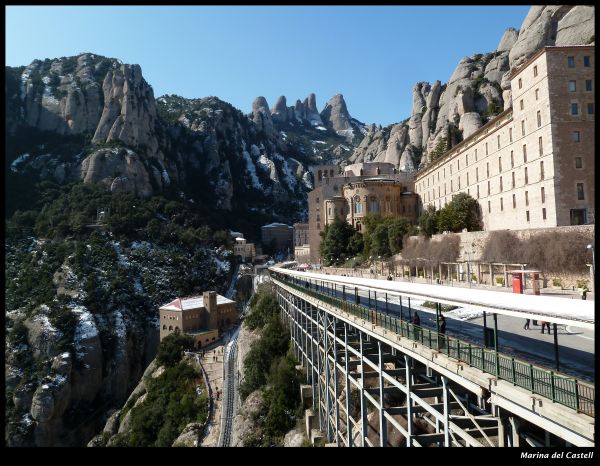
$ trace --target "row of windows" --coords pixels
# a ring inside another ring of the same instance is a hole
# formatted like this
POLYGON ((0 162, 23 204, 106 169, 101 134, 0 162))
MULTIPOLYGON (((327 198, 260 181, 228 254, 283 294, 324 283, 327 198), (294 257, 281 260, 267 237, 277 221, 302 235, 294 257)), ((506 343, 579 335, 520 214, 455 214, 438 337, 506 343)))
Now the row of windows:
MULTIPOLYGON (((572 131, 572 141, 577 143, 581 142, 581 131, 572 131)), ((540 157, 543 156, 543 139, 540 135, 538 139, 538 153, 540 157)), ((527 145, 523 144, 522 149, 523 163, 527 163, 527 145)), ((510 155, 510 169, 514 168, 514 151, 511 150, 510 155)), ((427 177, 427 187, 429 187, 436 181, 433 174, 431 178, 427 177)), ((501 155, 498 159, 498 173, 502 173, 502 158, 501 155)), ((576 157, 576 168, 581 168, 581 157, 576 157)), ((475 172, 476 182, 479 182, 479 167, 476 167, 475 172)), ((490 178, 489 161, 486 165, 486 177, 490 178)), ((469 155, 467 154, 465 158, 466 165, 468 166, 469 155)), ((467 186, 469 184, 469 173, 466 173, 467 186)), ((443 180, 446 180, 445 167, 443 170, 443 180)), ((460 160, 457 160, 457 167, 460 171, 460 160)), ((438 171, 437 176, 437 180, 440 181, 440 172, 438 171)), ((452 174, 452 164, 450 164, 450 174, 452 174)), ((460 188, 460 177, 459 179, 459 190, 460 188)))
MULTIPOLYGON (((577 81, 575 80, 572 80, 568 81, 568 91, 571 92, 576 92, 577 90, 577 81)), ((586 92, 590 92, 593 90, 592 85, 592 80, 585 80, 585 90, 586 92)))
MULTIPOLYGON (((570 68, 575 68, 576 64, 576 61, 574 56, 568 56, 567 59, 567 66, 570 68)), ((590 56, 584 56, 583 59, 583 66, 586 67, 591 67, 591 61, 590 56)), ((536 64, 533 68, 533 76, 536 77, 538 76, 538 69, 536 64)), ((518 78, 518 85, 519 89, 522 89, 522 78, 518 78)))
MULTIPOLYGON (((544 162, 540 160, 540 181, 544 180, 545 178, 544 162)), ((529 184, 529 178, 528 167, 524 167, 524 183, 525 185, 529 184)), ((427 203, 435 199, 435 190, 431 190, 431 192, 427 192, 427 203)), ((499 176, 499 192, 503 192, 504 188, 503 177, 499 176)), ((515 173, 514 170, 511 174, 511 189, 515 189, 515 173)), ((490 181, 487 181, 487 196, 491 195, 491 185, 490 181)), ((454 185, 453 180, 450 180, 450 194, 454 193, 454 185)), ((581 166, 577 166, 577 164, 581 165, 581 157, 576 157, 576 168, 581 168, 581 166)), ((458 180, 458 186, 457 190, 461 191, 461 179, 459 175, 458 180)), ((438 186, 438 193, 437 197, 442 197, 441 192, 441 186, 438 186)), ((446 188, 447 184, 444 184, 444 197, 448 194, 446 188)), ((479 184, 477 186, 477 198, 480 198, 479 184)), ((467 186, 469 186, 469 175, 467 172, 466 179, 467 186)))
MULTIPOLYGON (((571 115, 579 115, 579 104, 574 102, 572 103, 571 104, 571 115)), ((594 114, 594 104, 592 103, 587 103, 587 114, 590 115, 594 114)))

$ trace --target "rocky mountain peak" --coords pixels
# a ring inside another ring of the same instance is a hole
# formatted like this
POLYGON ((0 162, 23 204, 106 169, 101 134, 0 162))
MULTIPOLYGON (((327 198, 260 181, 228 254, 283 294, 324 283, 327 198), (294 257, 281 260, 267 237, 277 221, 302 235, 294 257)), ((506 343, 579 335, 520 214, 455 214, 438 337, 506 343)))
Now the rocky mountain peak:
POLYGON ((511 27, 506 30, 503 35, 496 49, 497 52, 509 51, 516 42, 518 37, 519 31, 511 27))
POLYGON ((351 122, 351 118, 348 112, 346 104, 342 94, 337 94, 330 99, 321 113, 320 116, 326 126, 331 128, 337 132, 352 130, 351 122))
POLYGON ((271 112, 268 105, 266 98, 262 96, 258 96, 254 101, 252 105, 252 113, 251 117, 253 121, 257 126, 258 129, 262 131, 268 136, 273 135, 274 133, 273 124, 271 116, 271 112))

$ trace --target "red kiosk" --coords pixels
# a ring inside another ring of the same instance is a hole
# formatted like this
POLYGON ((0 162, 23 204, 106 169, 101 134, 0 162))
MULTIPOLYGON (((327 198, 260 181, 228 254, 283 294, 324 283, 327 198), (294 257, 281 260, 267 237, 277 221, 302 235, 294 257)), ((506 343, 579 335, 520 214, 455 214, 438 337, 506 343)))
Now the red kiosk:
POLYGON ((538 282, 540 271, 536 270, 514 270, 510 271, 513 279, 512 283, 513 287, 513 293, 523 294, 524 293, 526 277, 529 273, 532 283, 532 289, 534 295, 540 295, 540 290, 538 286, 538 282))

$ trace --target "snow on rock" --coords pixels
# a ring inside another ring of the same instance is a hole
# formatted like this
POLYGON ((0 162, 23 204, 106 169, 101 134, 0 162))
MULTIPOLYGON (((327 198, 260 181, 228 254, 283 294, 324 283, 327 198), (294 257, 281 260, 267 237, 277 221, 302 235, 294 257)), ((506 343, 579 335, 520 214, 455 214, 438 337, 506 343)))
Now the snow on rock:
POLYGON ((245 149, 242 154, 246 163, 247 170, 251 178, 253 187, 257 189, 262 189, 262 186, 256 174, 256 168, 252 159, 251 158, 249 153, 245 149))
POLYGON ((78 322, 75 331, 74 341, 77 354, 78 357, 82 358, 88 351, 85 351, 86 347, 82 342, 96 337, 99 335, 93 315, 83 306, 79 305, 70 305, 72 312, 76 315, 78 322))
POLYGON ((261 154, 258 160, 259 165, 261 166, 263 170, 268 171, 270 171, 272 162, 263 154, 261 154))
POLYGON ((121 248, 120 243, 116 241, 112 241, 112 244, 115 251, 117 255, 119 264, 124 267, 128 268, 131 264, 127 258, 122 252, 121 248))
POLYGON ((313 142, 312 140, 313 144, 327 144, 326 142, 318 140, 313 140, 313 142))
POLYGON ((142 285, 139 277, 136 277, 134 281, 134 289, 136 293, 140 294, 144 294, 144 289, 142 285))
POLYGON ((19 165, 30 157, 30 153, 25 153, 16 158, 11 164, 10 168, 14 173, 18 173, 17 165, 18 166, 19 165))
POLYGON ((322 131, 326 131, 328 130, 324 127, 319 125, 315 127, 317 129, 322 131))
POLYGON ((230 263, 226 261, 223 261, 218 258, 215 257, 214 259, 217 265, 217 273, 225 273, 229 272, 230 268, 230 263))

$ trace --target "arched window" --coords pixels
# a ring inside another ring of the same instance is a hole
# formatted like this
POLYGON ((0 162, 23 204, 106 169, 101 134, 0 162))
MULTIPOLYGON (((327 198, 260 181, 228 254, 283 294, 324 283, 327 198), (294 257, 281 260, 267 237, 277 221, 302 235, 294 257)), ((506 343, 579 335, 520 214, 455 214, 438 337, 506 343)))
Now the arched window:
POLYGON ((168 330, 171 331, 173 330, 173 327, 171 326, 170 325, 168 330))
POLYGON ((175 326, 175 331, 178 331, 179 329, 179 327, 177 326, 175 326))
POLYGON ((167 328, 167 326, 165 325, 163 325, 163 330, 166 330, 167 328))

